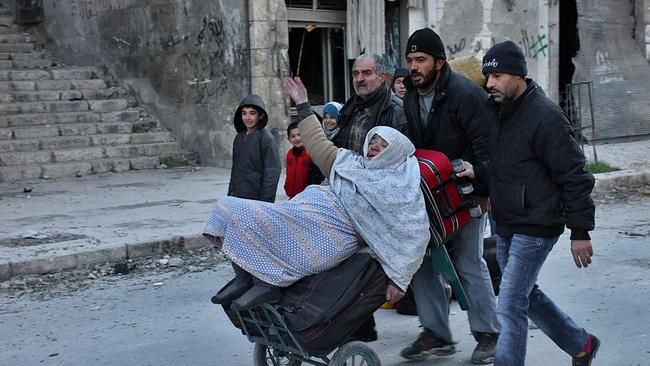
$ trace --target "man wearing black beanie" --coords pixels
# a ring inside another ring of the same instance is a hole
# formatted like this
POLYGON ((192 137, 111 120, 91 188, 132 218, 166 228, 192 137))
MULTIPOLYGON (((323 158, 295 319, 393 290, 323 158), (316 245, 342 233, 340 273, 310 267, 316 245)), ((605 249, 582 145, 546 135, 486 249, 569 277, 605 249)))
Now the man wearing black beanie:
MULTIPOLYGON (((527 73, 526 60, 522 50, 512 41, 495 44, 486 54, 483 60, 483 72, 487 77, 487 88, 491 95, 498 122, 493 126, 490 138, 490 158, 488 176, 493 216, 496 222, 497 242, 497 257, 502 273, 497 314, 502 328, 496 349, 495 366, 523 366, 525 362, 529 318, 562 349, 573 357, 573 366, 589 366, 600 345, 600 340, 580 327, 545 295, 536 283, 538 274, 549 253, 566 227, 571 230, 571 250, 574 261, 578 268, 587 267, 591 262, 593 251, 588 231, 594 228, 594 204, 590 196, 594 183, 594 177, 584 169, 585 159, 575 140, 567 118, 561 109, 549 99, 534 81, 525 78, 527 73)), ((480 172, 476 172, 476 180, 486 180, 480 172)))
MULTIPOLYGON (((479 166, 487 166, 490 115, 486 107, 488 96, 484 90, 465 77, 453 72, 446 61, 445 47, 439 35, 431 29, 425 28, 416 31, 409 37, 406 47, 406 59, 410 76, 403 80, 407 90, 403 100, 406 117, 409 127, 410 138, 416 147, 441 151, 450 159, 462 159, 479 166)), ((482 257, 483 247, 483 231, 486 222, 484 214, 461 229, 453 241, 453 261, 463 286, 467 293, 470 307, 468 315, 471 330, 478 343, 472 355, 471 361, 476 364, 485 364, 493 362, 499 326, 496 316, 496 302, 487 266, 482 257)), ((424 330, 415 342, 401 351, 403 357, 414 360, 425 359, 432 355, 445 356, 456 352, 449 324, 449 305, 440 273, 434 271, 430 260, 425 260, 413 278, 411 285, 414 293, 418 315, 424 330)), ((476 195, 486 198, 488 194, 486 187, 475 186, 476 195)))

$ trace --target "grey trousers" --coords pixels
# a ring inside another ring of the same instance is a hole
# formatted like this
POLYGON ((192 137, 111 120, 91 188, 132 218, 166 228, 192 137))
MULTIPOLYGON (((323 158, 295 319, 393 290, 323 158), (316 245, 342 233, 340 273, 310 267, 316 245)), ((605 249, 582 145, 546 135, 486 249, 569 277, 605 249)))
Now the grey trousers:
MULTIPOLYGON (((499 333, 500 329, 496 314, 496 301, 486 262, 483 258, 483 234, 486 222, 486 214, 479 219, 474 219, 461 230, 454 239, 452 260, 469 300, 470 308, 467 312, 471 331, 485 333, 499 333)), ((433 269, 430 259, 424 261, 414 276, 411 283, 415 297, 418 315, 422 326, 432 332, 438 337, 450 343, 453 341, 449 324, 449 305, 443 285, 443 276, 433 269)))

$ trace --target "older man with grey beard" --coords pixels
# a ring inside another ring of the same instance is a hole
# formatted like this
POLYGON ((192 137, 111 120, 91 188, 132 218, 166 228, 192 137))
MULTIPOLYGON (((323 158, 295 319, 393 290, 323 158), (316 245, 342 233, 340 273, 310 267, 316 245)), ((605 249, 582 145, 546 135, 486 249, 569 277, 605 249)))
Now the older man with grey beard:
POLYGON ((339 114, 339 121, 340 132, 333 141, 336 146, 362 153, 363 141, 367 132, 372 128, 379 125, 392 127, 403 133, 407 132, 407 124, 401 100, 391 90, 386 82, 389 76, 383 58, 379 55, 372 53, 364 53, 356 58, 352 68, 353 84, 355 93, 344 105, 339 114))

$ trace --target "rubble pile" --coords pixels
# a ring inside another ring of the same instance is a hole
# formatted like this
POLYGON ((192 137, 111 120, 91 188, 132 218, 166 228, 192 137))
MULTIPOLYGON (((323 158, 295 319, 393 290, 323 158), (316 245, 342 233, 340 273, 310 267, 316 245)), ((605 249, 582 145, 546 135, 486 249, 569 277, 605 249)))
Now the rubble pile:
POLYGON ((191 272, 200 272, 214 269, 217 264, 225 260, 224 255, 218 250, 212 247, 203 248, 156 256, 131 259, 121 263, 108 263, 98 264, 88 268, 64 272, 41 275, 21 276, 12 278, 4 282, 0 282, 0 297, 15 298, 26 296, 33 296, 40 299, 46 299, 58 296, 74 295, 78 291, 83 290, 95 284, 109 284, 122 278, 167 273, 178 276, 191 272))

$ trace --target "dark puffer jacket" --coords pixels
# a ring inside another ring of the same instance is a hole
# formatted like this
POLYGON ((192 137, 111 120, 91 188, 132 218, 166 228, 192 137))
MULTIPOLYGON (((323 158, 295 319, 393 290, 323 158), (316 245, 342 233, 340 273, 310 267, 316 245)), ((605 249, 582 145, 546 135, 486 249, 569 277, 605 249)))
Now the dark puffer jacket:
POLYGON ((278 183, 282 168, 275 139, 265 127, 268 121, 268 116, 262 99, 256 95, 248 95, 240 104, 235 113, 234 120, 234 126, 238 133, 233 142, 233 160, 228 195, 243 198, 274 202, 278 183), (265 115, 260 120, 255 131, 248 133, 241 116, 242 107, 254 107, 265 115))
MULTIPOLYGON (((407 89, 404 99, 404 109, 408 123, 409 137, 414 144, 416 148, 430 149, 442 152, 451 160, 461 158, 475 165, 477 169, 486 169, 489 158, 489 141, 490 125, 494 123, 493 115, 487 107, 488 94, 464 76, 453 72, 446 62, 435 88, 435 95, 430 112, 424 128, 420 122, 419 103, 419 95, 410 77, 404 79, 404 83, 407 89)), ((475 186, 477 195, 487 196, 487 186, 476 183, 475 186)))
POLYGON ((572 239, 589 239, 588 231, 594 229, 594 215, 595 207, 590 195, 594 185, 594 177, 584 170, 585 159, 574 138, 565 114, 557 105, 547 98, 537 84, 528 79, 528 89, 515 101, 507 105, 495 104, 498 121, 490 135, 490 152, 489 183, 493 214, 497 224, 496 230, 499 235, 508 237, 515 233, 544 237, 558 236, 563 232, 565 224, 572 230, 572 239))

